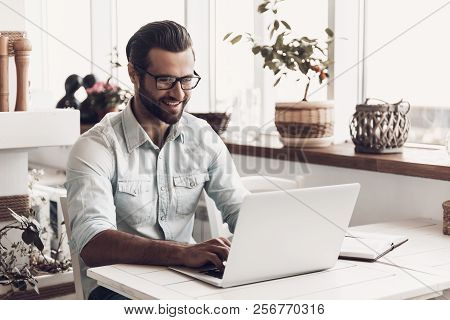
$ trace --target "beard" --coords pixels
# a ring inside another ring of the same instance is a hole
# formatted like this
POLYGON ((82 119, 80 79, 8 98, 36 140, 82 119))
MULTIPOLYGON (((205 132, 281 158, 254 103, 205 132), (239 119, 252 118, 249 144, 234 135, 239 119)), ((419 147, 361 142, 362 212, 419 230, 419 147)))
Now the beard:
POLYGON ((170 97, 165 97, 161 98, 157 101, 146 91, 141 84, 138 90, 138 94, 141 102, 145 109, 152 115, 158 119, 170 125, 177 123, 180 119, 187 104, 190 99, 186 99, 181 102, 181 108, 178 113, 174 113, 169 111, 164 108, 164 102, 179 101, 170 97))

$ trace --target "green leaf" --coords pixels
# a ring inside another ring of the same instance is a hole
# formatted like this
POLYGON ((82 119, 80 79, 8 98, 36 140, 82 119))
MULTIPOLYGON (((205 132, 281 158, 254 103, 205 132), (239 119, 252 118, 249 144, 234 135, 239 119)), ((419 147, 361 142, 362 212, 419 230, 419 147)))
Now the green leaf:
POLYGON ((281 20, 281 22, 284 26, 286 29, 291 30, 291 29, 290 25, 286 22, 287 21, 281 20))
POLYGON ((333 37, 334 35, 334 33, 330 28, 326 28, 325 31, 329 37, 333 37))
POLYGON ((252 49, 253 54, 256 55, 260 52, 261 52, 261 47, 259 46, 254 46, 252 49))
POLYGON ((242 35, 239 35, 235 37, 231 40, 230 39, 230 43, 234 45, 235 44, 241 40, 242 39, 242 35))
POLYGON ((263 46, 265 47, 261 48, 261 55, 265 58, 269 57, 271 52, 272 52, 272 49, 268 46, 263 46))
MULTIPOLYGON (((327 57, 327 55, 325 51, 321 48, 317 46, 314 47, 321 52, 324 56, 325 57, 327 57)), ((323 61, 321 59, 317 59, 319 61, 323 61)))
POLYGON ((302 37, 300 40, 300 41, 305 42, 312 45, 316 45, 317 43, 317 39, 311 39, 307 37, 302 37))
POLYGON ((26 291, 27 287, 26 282, 24 280, 20 280, 16 282, 17 286, 17 287, 19 290, 20 291, 26 291))
POLYGON ((303 64, 299 64, 299 68, 302 73, 306 75, 308 73, 309 69, 308 63, 304 62, 303 64))
POLYGON ((281 79, 281 77, 279 77, 275 82, 273 86, 275 86, 273 87, 277 86, 281 79))
POLYGON ((257 9, 257 10, 259 13, 263 13, 267 11, 269 9, 265 6, 267 6, 268 2, 263 2, 265 3, 260 4, 257 9))
POLYGON ((12 210, 13 209, 8 208, 8 210, 9 210, 12 217, 19 222, 24 224, 25 222, 26 224, 27 220, 25 217, 19 215, 12 210))
POLYGON ((230 32, 228 33, 224 36, 223 41, 224 41, 229 38, 229 36, 234 32, 230 32))
POLYGON ((32 231, 28 229, 26 229, 22 234, 22 240, 28 245, 32 243, 34 239, 35 235, 36 234, 32 231))
POLYGON ((280 24, 278 20, 275 20, 274 23, 274 29, 277 30, 278 30, 280 24))
MULTIPOLYGON (((285 33, 284 32, 278 35, 275 43, 275 47, 280 48, 283 44, 284 37, 285 33)), ((285 51, 287 50, 282 50, 285 51)))
POLYGON ((33 243, 37 248, 40 252, 41 251, 44 249, 44 245, 42 241, 39 237, 40 236, 36 236, 34 239, 33 243))

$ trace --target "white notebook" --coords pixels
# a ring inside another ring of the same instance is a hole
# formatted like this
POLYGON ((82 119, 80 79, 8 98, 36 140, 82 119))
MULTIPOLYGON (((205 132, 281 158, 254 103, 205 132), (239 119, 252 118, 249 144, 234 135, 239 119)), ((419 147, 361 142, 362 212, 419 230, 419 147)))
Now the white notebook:
POLYGON ((409 239, 405 236, 387 234, 352 231, 345 236, 339 257, 343 259, 347 259, 367 261, 375 261, 386 254, 407 241, 409 239))

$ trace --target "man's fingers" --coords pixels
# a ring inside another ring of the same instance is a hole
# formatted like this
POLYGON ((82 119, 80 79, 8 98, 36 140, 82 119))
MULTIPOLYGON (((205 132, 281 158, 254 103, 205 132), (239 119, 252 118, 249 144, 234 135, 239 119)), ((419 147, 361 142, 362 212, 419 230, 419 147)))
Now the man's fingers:
POLYGON ((222 243, 224 243, 229 247, 231 247, 231 242, 228 238, 222 237, 218 238, 224 242, 222 243))
POLYGON ((206 257, 208 261, 215 265, 215 267, 219 269, 219 270, 223 270, 224 269, 224 265, 222 261, 216 254, 210 252, 206 254, 206 257))
POLYGON ((228 247, 213 245, 211 245, 208 249, 208 251, 212 252, 219 256, 222 261, 227 260, 229 252, 229 248, 228 247))
POLYGON ((207 241, 207 243, 211 243, 211 244, 224 246, 229 248, 231 245, 231 243, 227 238, 221 237, 217 238, 215 238, 207 241))

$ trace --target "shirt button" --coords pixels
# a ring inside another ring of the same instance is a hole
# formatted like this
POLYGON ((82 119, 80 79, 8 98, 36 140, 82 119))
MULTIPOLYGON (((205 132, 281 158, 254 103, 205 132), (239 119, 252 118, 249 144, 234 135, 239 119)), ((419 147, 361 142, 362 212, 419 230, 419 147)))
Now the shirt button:
POLYGON ((191 181, 190 184, 191 187, 194 187, 195 186, 195 182, 191 181))
POLYGON ((166 189, 163 185, 160 189, 162 191, 166 191, 166 189))
POLYGON ((158 157, 160 159, 164 158, 162 157, 164 156, 160 154, 158 157))

